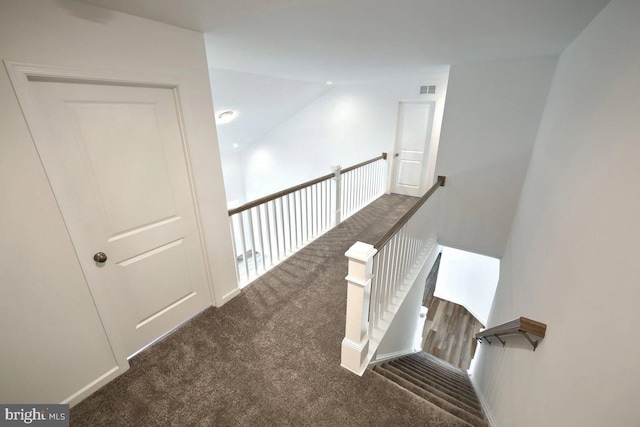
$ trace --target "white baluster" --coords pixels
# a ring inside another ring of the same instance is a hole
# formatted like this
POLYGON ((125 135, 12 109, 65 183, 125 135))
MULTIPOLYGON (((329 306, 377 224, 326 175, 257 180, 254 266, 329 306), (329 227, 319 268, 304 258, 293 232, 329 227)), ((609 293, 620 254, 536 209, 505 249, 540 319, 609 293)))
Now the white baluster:
POLYGON ((248 280, 249 276, 249 272, 247 260, 246 248, 246 244, 244 228, 243 215, 244 212, 240 212, 238 216, 239 222, 239 226, 241 235, 242 251, 242 263, 243 261, 247 280, 248 280))
MULTIPOLYGON (((260 209, 261 209, 261 205, 260 205, 256 207, 257 219, 258 234, 260 241, 261 256, 262 260, 263 271, 266 271, 266 259, 265 261, 266 256, 264 248, 264 239, 262 227, 262 221, 260 209)), ((254 263, 256 260, 254 255, 254 257, 254 263)))
POLYGON ((334 174, 334 178, 332 178, 335 183, 335 200, 334 221, 334 225, 340 224, 342 216, 342 181, 341 166, 337 165, 332 168, 334 174))
POLYGON ((254 236, 254 232, 252 214, 252 210, 254 209, 249 209, 247 212, 249 228, 249 234, 251 246, 252 256, 254 267, 256 277, 258 274, 258 264, 256 260, 256 248, 254 236))
POLYGON ((238 263, 238 251, 236 243, 236 237, 234 227, 234 223, 233 216, 231 216, 230 218, 229 216, 232 238, 232 242, 233 250, 235 257, 234 261, 234 265, 236 272, 236 276, 239 281, 240 277, 240 273, 238 263))
POLYGON ((298 192, 295 192, 291 194, 293 201, 293 229, 294 237, 293 241, 295 245, 296 248, 299 248, 300 246, 298 238, 298 231, 299 227, 297 213, 297 196, 298 192))
POLYGON ((311 190, 308 186, 305 190, 305 195, 306 217, 306 224, 307 238, 307 242, 310 242, 313 238, 312 209, 312 199, 311 190))
POLYGON ((277 258, 278 263, 281 259, 279 240, 278 220, 277 205, 276 200, 274 200, 270 203, 272 203, 274 219, 274 233, 277 258))

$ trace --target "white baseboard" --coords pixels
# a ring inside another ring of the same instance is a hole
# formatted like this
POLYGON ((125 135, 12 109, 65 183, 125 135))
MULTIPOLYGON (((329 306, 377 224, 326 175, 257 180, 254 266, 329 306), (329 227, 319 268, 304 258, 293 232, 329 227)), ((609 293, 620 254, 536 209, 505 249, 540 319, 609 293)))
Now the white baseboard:
POLYGON ((481 391, 473 376, 469 375, 471 382, 481 404, 482 409, 484 413, 486 419, 490 426, 491 427, 499 427, 484 395, 481 391))
POLYGON ((222 297, 222 301, 220 305, 217 307, 220 307, 224 305, 227 302, 237 296, 241 293, 241 289, 239 288, 237 288, 232 291, 226 294, 222 297))
POLYGON ((375 359, 370 362, 375 364, 406 355, 415 353, 417 351, 413 348, 410 348, 403 350, 385 354, 381 355, 376 355, 375 359))
POLYGON ((72 407, 94 392, 96 391, 129 369, 129 365, 127 362, 125 367, 116 366, 111 369, 81 389, 65 399, 60 403, 64 404, 68 404, 72 407))

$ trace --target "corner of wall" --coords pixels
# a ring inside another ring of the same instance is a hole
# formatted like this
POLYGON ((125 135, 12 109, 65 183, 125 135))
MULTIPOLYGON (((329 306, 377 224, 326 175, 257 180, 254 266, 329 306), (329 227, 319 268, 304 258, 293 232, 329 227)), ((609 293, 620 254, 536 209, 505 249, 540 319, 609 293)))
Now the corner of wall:
POLYGON ((481 404, 482 410, 485 416, 487 422, 489 423, 490 427, 498 427, 498 424, 492 411, 481 389, 475 380, 474 375, 470 374, 469 377, 478 398, 481 404))

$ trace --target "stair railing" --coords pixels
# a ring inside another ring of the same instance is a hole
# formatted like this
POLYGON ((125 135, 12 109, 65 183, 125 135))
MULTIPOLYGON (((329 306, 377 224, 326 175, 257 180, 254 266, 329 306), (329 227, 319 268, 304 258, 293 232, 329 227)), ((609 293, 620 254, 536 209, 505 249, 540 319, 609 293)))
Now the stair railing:
POLYGON ((339 166, 334 167, 331 173, 292 187, 255 200, 228 211, 236 261, 236 272, 239 284, 243 286, 254 280, 304 246, 382 195, 386 189, 387 178, 386 153, 382 155, 344 169, 339 166))
POLYGON ((437 213, 438 203, 427 203, 439 187, 444 186, 446 178, 440 175, 436 182, 418 202, 373 246, 362 242, 357 242, 346 252, 349 262, 347 281, 347 305, 345 337, 342 343, 341 365, 352 372, 362 375, 401 304, 427 259, 437 245, 437 213))

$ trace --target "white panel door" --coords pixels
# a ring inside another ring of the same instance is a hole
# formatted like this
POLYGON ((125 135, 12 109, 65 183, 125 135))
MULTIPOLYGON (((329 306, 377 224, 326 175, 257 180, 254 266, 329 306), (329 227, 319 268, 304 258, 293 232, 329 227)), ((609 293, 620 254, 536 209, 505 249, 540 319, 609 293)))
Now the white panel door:
POLYGON ((397 134, 394 153, 391 189, 393 193, 422 197, 421 191, 427 164, 426 154, 429 148, 435 103, 431 102, 420 103, 416 102, 401 102, 399 109, 397 134))
POLYGON ((211 299, 195 208, 182 120, 176 89, 172 87, 134 85, 31 77, 28 83, 40 135, 34 138, 98 309, 113 342, 128 357, 210 305, 211 299), (107 258, 103 263, 97 253, 104 253, 107 258), (107 328, 114 325, 117 337, 107 328))

